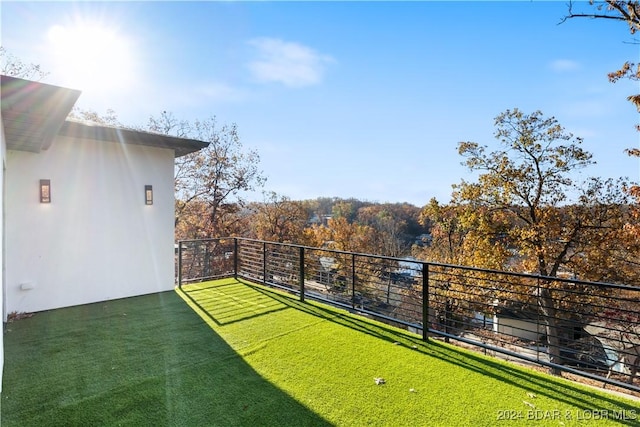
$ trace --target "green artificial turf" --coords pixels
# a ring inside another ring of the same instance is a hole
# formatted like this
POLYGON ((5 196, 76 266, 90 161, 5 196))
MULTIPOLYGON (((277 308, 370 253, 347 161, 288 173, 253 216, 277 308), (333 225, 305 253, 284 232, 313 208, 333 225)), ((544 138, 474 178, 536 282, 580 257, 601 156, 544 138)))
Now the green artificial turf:
POLYGON ((230 279, 186 286, 180 291, 45 312, 7 325, 5 336, 5 369, 1 413, 3 426, 24 425, 279 426, 330 425, 350 426, 371 425, 405 426, 580 425, 640 425, 639 402, 623 399, 431 340, 427 343, 402 330, 312 302, 300 302, 293 296, 230 279), (373 378, 383 378, 386 383, 378 385, 373 378))
POLYGON ((164 426, 329 425, 324 420, 259 375, 174 292, 159 294, 37 313, 33 317, 6 324, 5 334, 5 360, 1 412, 1 426, 164 426))

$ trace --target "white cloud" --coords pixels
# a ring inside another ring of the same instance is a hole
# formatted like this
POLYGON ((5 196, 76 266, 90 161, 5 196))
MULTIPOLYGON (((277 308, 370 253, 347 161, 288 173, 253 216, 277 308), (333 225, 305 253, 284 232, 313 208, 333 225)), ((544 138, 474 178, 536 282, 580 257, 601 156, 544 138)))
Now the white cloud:
POLYGON ((559 72, 568 72, 578 70, 582 67, 580 65, 578 62, 566 59, 559 59, 554 61, 550 64, 550 68, 554 71, 559 72))
POLYGON ((257 49, 258 58, 249 63, 249 68, 256 80, 263 83, 276 82, 289 87, 303 87, 317 84, 322 81, 327 64, 334 62, 332 57, 318 53, 313 49, 298 43, 288 42, 273 38, 255 38, 248 43, 257 49))

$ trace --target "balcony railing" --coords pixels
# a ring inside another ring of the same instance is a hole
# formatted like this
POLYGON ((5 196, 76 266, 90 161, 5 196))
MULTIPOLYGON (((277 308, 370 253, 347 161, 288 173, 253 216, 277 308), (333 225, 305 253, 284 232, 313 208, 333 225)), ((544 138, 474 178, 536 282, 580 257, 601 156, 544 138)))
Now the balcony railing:
POLYGON ((448 340, 500 357, 516 358, 522 361, 552 368, 640 392, 637 375, 640 365, 640 287, 514 273, 309 247, 239 238, 218 239, 181 241, 178 245, 177 284, 231 277, 259 283, 295 294, 302 300, 308 298, 330 304, 404 328, 421 335, 426 341, 431 337, 448 340))

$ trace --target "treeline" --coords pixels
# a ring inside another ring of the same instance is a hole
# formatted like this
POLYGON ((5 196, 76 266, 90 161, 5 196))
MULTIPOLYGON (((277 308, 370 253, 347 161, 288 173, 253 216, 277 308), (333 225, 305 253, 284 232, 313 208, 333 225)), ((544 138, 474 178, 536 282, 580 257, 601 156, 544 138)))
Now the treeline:
POLYGON ((242 204, 230 203, 217 207, 216 224, 212 227, 208 204, 194 200, 181 210, 176 229, 176 240, 233 236, 396 257, 411 257, 427 261, 519 272, 541 273, 538 263, 543 262, 548 268, 547 275, 640 285, 640 241, 637 237, 638 209, 637 204, 598 203, 576 204, 540 209, 538 214, 545 219, 532 230, 526 218, 527 209, 516 205, 498 210, 466 203, 440 204, 435 198, 421 208, 409 203, 384 203, 365 201, 354 198, 323 197, 307 200, 293 200, 275 193, 266 193, 264 201, 242 204), (219 234, 211 234, 211 229, 224 230, 219 234))
MULTIPOLYGON (((237 204, 225 205, 222 210, 225 214, 217 216, 220 223, 213 227, 208 226, 207 207, 205 203, 191 203, 188 211, 182 210, 176 229, 176 239, 183 239, 228 236, 248 237, 263 240, 328 248, 347 251, 369 253, 399 257, 410 255, 412 246, 420 236, 429 234, 429 226, 420 220, 421 208, 408 203, 383 203, 364 201, 354 198, 323 197, 309 200, 293 200, 272 192, 265 194, 264 201, 248 203, 241 206, 237 204), (213 228, 225 231, 220 236, 212 236, 208 231, 213 228)), ((184 203, 177 202, 183 207, 184 203)))

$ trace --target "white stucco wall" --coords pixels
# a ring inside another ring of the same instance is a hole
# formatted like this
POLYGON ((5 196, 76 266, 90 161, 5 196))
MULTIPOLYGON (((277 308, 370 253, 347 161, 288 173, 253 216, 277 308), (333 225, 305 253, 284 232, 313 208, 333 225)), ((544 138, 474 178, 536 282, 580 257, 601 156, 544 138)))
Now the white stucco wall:
MULTIPOLYGON (((2 321, 6 323, 7 317, 4 303, 5 277, 5 254, 4 250, 5 246, 4 209, 4 188, 5 168, 6 146, 4 131, 4 127, 0 116, 0 310, 2 310, 2 321)), ((0 335, 0 394, 2 390, 2 385, 4 358, 4 353, 3 332, 0 335)))
POLYGON ((6 312, 32 312, 174 289, 174 199, 173 176, 174 158, 172 150, 115 143, 57 137, 50 149, 37 153, 7 151, 6 183, 6 312), (39 203, 39 179, 51 179, 51 204, 39 203), (144 185, 153 185, 153 206, 144 204, 144 185))

